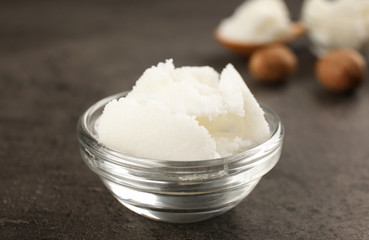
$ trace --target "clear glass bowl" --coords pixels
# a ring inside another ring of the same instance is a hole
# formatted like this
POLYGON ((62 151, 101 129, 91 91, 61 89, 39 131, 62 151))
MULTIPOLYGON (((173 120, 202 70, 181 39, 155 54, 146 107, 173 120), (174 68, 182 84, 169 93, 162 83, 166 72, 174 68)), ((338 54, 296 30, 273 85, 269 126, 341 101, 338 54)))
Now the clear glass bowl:
POLYGON ((174 161, 136 158, 110 149, 99 142, 96 127, 105 105, 111 100, 125 96, 129 92, 125 92, 102 99, 90 107, 81 117, 78 123, 77 129, 81 155, 88 167, 98 175, 106 186, 123 205, 137 213, 152 219, 176 223, 184 223, 200 221, 222 214, 235 206, 251 192, 263 175, 273 168, 279 159, 283 140, 283 127, 277 115, 267 108, 263 106, 266 118, 272 133, 269 139, 262 144, 249 150, 224 158, 196 161, 174 161))

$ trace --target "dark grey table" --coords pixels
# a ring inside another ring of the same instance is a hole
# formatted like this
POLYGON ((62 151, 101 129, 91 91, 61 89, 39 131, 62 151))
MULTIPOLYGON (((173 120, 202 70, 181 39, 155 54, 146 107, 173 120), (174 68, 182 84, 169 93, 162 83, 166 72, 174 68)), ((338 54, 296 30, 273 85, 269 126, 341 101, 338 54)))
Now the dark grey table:
MULTIPOLYGON (((292 46, 300 61, 300 69, 288 83, 277 87, 268 87, 258 83, 249 75, 246 66, 247 60, 229 53, 214 41, 213 32, 219 21, 230 14, 241 1, 108 1, 11 1, 1 0, 0 5, 0 220, 0 239, 243 239, 369 239, 369 82, 353 95, 337 96, 325 92, 316 81, 314 74, 315 58, 309 53, 307 40, 298 41, 292 46), (285 143, 281 159, 275 168, 265 176, 254 191, 239 205, 224 215, 200 223, 180 225, 157 222, 139 216, 120 205, 82 161, 79 154, 75 128, 78 118, 89 105, 106 96, 131 88, 144 69, 167 58, 174 58, 176 65, 210 65, 220 71, 229 61, 236 66, 257 98, 280 114, 286 130, 285 143)), ((288 2, 294 19, 298 18, 301 1, 288 2)))

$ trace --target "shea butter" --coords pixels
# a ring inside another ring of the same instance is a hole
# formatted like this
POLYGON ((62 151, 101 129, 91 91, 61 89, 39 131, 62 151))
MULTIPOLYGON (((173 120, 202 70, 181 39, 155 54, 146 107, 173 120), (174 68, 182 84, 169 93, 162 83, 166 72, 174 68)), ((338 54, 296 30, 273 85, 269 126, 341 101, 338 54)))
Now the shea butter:
POLYGON ((314 52, 318 55, 322 55, 336 49, 343 48, 349 48, 359 50, 361 50, 366 47, 369 41, 369 1, 365 0, 305 0, 302 11, 302 21, 308 30, 309 36, 314 45, 314 52))
POLYGON ((146 70, 136 83, 132 90, 126 97, 111 101, 105 107, 97 128, 99 140, 108 147, 132 156, 144 158, 168 160, 205 160, 229 156, 246 150, 262 143, 270 137, 269 126, 265 119, 263 111, 240 75, 231 64, 227 65, 220 74, 210 67, 185 67, 175 68, 172 59, 146 70))
POLYGON ((283 0, 250 0, 246 1, 236 9, 233 15, 223 20, 220 24, 218 29, 218 33, 224 40, 242 44, 262 44, 274 42, 287 38, 291 35, 291 22, 288 10, 283 0))

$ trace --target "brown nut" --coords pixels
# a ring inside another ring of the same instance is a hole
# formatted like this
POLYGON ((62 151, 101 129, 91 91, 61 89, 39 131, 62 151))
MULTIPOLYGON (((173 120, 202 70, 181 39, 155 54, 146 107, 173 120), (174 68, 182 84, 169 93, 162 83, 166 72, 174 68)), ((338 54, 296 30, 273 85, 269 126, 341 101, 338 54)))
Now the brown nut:
POLYGON ((331 52, 324 56, 317 62, 316 67, 316 72, 318 79, 322 85, 326 87, 328 90, 339 93, 351 91, 355 89, 361 85, 365 79, 366 71, 366 62, 362 55, 355 50, 345 49, 339 49, 331 52))
POLYGON ((253 53, 249 61, 249 69, 253 76, 257 79, 262 82, 269 83, 278 83, 284 81, 297 70, 297 60, 296 56, 289 48, 284 45, 280 44, 274 44, 261 49, 253 53))

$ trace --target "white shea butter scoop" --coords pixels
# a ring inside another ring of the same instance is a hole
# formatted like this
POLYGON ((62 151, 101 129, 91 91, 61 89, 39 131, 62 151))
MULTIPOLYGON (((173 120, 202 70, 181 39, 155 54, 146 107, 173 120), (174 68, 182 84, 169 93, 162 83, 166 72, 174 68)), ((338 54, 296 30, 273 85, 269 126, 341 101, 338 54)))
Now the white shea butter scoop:
POLYGON ((215 36, 218 41, 227 48, 237 53, 247 55, 256 49, 268 44, 275 43, 289 43, 304 35, 305 31, 301 24, 291 22, 288 9, 283 0, 248 0, 236 9, 233 15, 226 19, 222 20, 215 32, 215 36))
POLYGON ((231 64, 227 65, 220 75, 212 67, 187 67, 175 68, 171 59, 161 63, 146 70, 137 82, 133 89, 126 97, 111 101, 107 104, 101 117, 98 129, 99 140, 106 146, 129 155, 146 158, 169 160, 201 160, 225 157, 249 149, 263 142, 269 137, 270 133, 263 111, 253 96, 240 75, 231 64))

